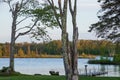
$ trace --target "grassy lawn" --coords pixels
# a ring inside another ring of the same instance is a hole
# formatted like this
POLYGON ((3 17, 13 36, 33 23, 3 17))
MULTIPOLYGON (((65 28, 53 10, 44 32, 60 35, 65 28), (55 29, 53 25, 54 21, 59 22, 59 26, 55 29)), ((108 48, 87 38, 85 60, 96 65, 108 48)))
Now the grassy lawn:
MULTIPOLYGON (((44 75, 40 76, 30 76, 22 75, 24 76, 20 75, 22 76, 16 76, 2 77, 0 75, 0 80, 65 80, 65 77, 63 76, 42 76, 44 75)), ((120 80, 120 77, 79 77, 79 80, 120 80)))

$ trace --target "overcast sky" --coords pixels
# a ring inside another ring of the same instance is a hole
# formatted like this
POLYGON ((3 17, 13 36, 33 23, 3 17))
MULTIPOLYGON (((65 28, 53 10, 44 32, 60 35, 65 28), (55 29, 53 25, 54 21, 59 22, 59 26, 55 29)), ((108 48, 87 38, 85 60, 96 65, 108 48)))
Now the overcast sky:
MULTIPOLYGON (((98 11, 100 8, 100 6, 98 2, 96 1, 98 0, 76 0, 78 1, 77 14, 77 25, 79 29, 79 39, 97 39, 97 37, 95 37, 95 33, 90 33, 88 32, 89 28, 89 26, 93 23, 94 23, 98 21, 97 15, 96 15, 98 11)), ((3 42, 10 42, 11 26, 12 21, 11 20, 11 14, 9 13, 9 9, 7 5, 4 4, 0 4, 0 43, 3 42)), ((61 39, 61 33, 60 29, 53 29, 55 30, 48 29, 48 35, 49 33, 51 37, 54 41, 55 40, 61 39)), ((34 41, 34 39, 30 39, 29 36, 23 36, 25 37, 21 37, 17 39, 17 42, 29 42, 34 41)), ((68 27, 68 31, 70 35, 69 39, 70 38, 71 39, 72 35, 71 37, 72 33, 72 26, 71 26, 72 24, 70 22, 71 19, 69 19, 69 13, 68 16, 68 22, 69 20, 68 27)))

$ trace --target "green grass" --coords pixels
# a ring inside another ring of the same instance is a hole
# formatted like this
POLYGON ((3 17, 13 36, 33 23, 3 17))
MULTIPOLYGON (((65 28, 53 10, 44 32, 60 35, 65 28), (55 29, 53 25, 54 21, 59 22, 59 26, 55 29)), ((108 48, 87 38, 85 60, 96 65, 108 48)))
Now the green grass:
MULTIPOLYGON (((16 76, 2 77, 0 75, 0 80, 65 80, 65 77, 63 76, 42 76, 44 75, 40 76, 34 76, 26 75, 22 75, 20 76, 16 76)), ((120 77, 87 77, 83 76, 85 77, 79 77, 79 80, 120 80, 120 77)))

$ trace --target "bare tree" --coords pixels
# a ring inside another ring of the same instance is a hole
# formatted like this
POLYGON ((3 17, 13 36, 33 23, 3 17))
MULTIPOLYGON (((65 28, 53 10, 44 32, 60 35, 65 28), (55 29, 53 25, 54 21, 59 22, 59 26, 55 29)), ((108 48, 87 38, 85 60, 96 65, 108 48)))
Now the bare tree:
POLYGON ((59 13, 58 12, 55 8, 55 5, 53 0, 47 0, 52 7, 52 8, 54 12, 55 17, 57 21, 62 32, 61 39, 62 37, 62 45, 63 57, 65 70, 66 78, 68 80, 78 80, 78 76, 77 61, 77 48, 76 46, 78 38, 78 29, 76 25, 76 15, 77 9, 76 11, 77 7, 77 0, 74 0, 74 7, 72 10, 72 4, 71 0, 69 0, 69 9, 72 17, 73 29, 73 40, 71 45, 68 38, 68 35, 69 37, 67 30, 67 20, 68 4, 68 0, 63 0, 63 4, 62 6, 62 1, 60 0, 58 0, 59 13), (59 14, 59 16, 57 15, 59 14))

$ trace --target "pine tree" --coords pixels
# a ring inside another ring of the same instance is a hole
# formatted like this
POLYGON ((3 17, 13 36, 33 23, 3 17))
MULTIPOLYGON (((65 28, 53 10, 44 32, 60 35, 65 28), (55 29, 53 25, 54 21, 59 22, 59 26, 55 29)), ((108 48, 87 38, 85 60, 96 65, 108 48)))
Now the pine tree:
POLYGON ((90 30, 88 31, 92 32, 90 31, 95 31, 99 38, 100 37, 108 39, 115 41, 119 41, 120 39, 120 0, 98 0, 99 3, 101 3, 101 10, 99 10, 98 15, 99 21, 96 23, 91 25, 90 30))

